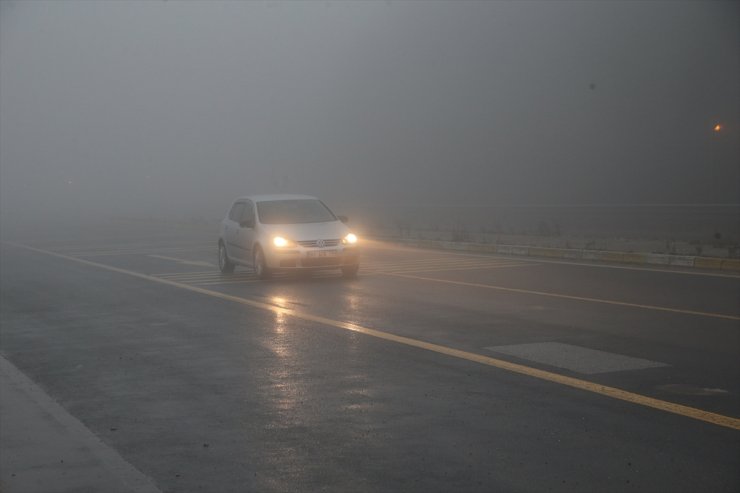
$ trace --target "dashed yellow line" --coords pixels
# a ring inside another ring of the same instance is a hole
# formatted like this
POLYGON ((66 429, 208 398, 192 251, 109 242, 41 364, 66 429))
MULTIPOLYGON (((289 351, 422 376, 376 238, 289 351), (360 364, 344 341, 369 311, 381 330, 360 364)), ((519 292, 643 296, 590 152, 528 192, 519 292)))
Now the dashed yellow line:
POLYGON ((595 298, 524 289, 461 281, 449 280, 435 278, 402 273, 384 272, 377 272, 380 274, 418 280, 463 286, 526 294, 579 301, 605 304, 628 307, 675 313, 732 320, 740 320, 740 316, 725 314, 682 309, 651 305, 642 304, 595 298))
MULTIPOLYGON (((39 253, 130 276, 166 285, 260 309, 366 335, 380 339, 461 359, 489 366, 616 399, 736 430, 740 430, 740 419, 650 397, 620 389, 535 368, 487 356, 440 345, 361 326, 357 324, 330 319, 294 309, 231 295, 166 279, 159 278, 115 267, 11 242, 5 243, 39 253)), ((417 276, 402 276, 413 278, 417 276)))

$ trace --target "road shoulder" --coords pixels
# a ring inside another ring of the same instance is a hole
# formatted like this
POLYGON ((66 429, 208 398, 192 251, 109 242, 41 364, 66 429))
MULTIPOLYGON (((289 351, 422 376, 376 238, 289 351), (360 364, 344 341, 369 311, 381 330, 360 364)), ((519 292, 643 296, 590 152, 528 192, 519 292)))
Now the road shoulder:
POLYGON ((122 458, 118 453, 103 442, 4 357, 0 356, 0 445, 0 490, 6 493, 43 491, 48 493, 72 491, 93 491, 151 493, 159 493, 154 483, 122 458))

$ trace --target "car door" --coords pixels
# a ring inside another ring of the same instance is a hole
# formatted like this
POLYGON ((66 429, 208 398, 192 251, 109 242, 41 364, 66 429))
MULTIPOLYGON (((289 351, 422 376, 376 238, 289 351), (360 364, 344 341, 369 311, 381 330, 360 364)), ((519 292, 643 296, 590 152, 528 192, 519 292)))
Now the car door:
POLYGON ((245 201, 239 222, 238 237, 237 241, 241 250, 241 260, 250 263, 252 262, 252 246, 255 240, 256 228, 254 205, 251 201, 245 201))
POLYGON ((243 201, 239 201, 234 203, 234 204, 230 210, 228 216, 224 221, 223 239, 224 239, 229 257, 234 260, 242 260, 244 254, 243 250, 240 246, 239 241, 240 219, 244 210, 245 205, 243 201))

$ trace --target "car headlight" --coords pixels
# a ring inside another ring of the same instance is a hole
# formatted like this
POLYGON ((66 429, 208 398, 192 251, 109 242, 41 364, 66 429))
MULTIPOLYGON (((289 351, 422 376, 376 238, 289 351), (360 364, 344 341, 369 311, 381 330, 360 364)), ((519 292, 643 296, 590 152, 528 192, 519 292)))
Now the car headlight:
POLYGON ((353 245, 357 243, 358 239, 356 235, 352 233, 349 233, 342 239, 342 243, 346 245, 353 245))
POLYGON ((291 241, 286 239, 286 238, 279 236, 275 236, 272 241, 274 246, 279 248, 283 248, 291 246, 295 244, 291 241))

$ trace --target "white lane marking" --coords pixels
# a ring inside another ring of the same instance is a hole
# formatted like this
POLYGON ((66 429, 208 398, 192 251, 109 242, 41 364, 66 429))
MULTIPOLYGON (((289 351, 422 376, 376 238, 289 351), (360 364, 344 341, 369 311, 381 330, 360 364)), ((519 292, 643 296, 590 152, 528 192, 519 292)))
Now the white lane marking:
POLYGON ((529 262, 521 259, 515 260, 506 260, 489 257, 455 258, 457 257, 446 256, 446 257, 419 259, 404 259, 392 261, 388 261, 367 259, 365 263, 375 266, 387 267, 398 266, 408 266, 419 267, 445 265, 461 265, 482 263, 503 264, 529 262))
POLYGON ((720 313, 705 312, 660 306, 605 299, 562 294, 554 292, 531 290, 486 284, 460 281, 421 276, 413 274, 385 273, 379 273, 382 275, 440 283, 445 284, 501 291, 504 292, 517 293, 593 303, 600 303, 612 305, 668 312, 710 317, 733 320, 740 320, 740 316, 720 313))
POLYGON ((426 272, 461 270, 490 269, 508 267, 533 266, 539 265, 536 262, 524 261, 523 260, 515 261, 481 257, 465 258, 443 257, 441 258, 404 260, 400 261, 379 261, 367 260, 363 263, 362 271, 366 273, 403 273, 426 272))
POLYGON ((373 263, 380 265, 395 265, 399 264, 408 265, 414 265, 437 264, 441 262, 474 262, 484 260, 491 260, 495 261, 495 259, 475 258, 459 258, 451 256, 445 256, 441 257, 435 257, 419 258, 407 259, 385 260, 378 260, 373 263))
POLYGON ((657 387, 659 390, 672 393, 685 395, 706 396, 722 396, 731 394, 728 390, 719 388, 711 388, 696 386, 689 384, 665 384, 657 387))
MULTIPOLYGON (((48 416, 53 419, 62 430, 62 434, 76 442, 91 453, 100 463, 103 468, 120 480, 126 488, 135 493, 161 493, 152 480, 129 463, 112 448, 106 444, 89 429, 57 403, 30 379, 4 357, 0 355, 0 378, 14 390, 24 395, 32 401, 48 416)), ((2 405, 9 405, 8 401, 4 400, 2 405)), ((8 422, 3 422, 6 427, 8 422)))
POLYGON ((548 365, 566 369, 583 374, 595 374, 670 366, 668 364, 578 346, 556 342, 531 343, 486 347, 485 349, 548 365))
MULTIPOLYGON (((594 262, 581 262, 574 260, 562 259, 564 260, 549 259, 537 257, 511 256, 496 254, 483 254, 456 252, 450 251, 448 255, 460 257, 489 258, 495 258, 512 261, 522 261, 524 260, 539 263, 573 265, 594 268, 627 270, 657 272, 671 274, 678 274, 700 276, 740 279, 740 274, 709 272, 699 270, 695 271, 662 268, 658 266, 652 267, 607 264, 594 262)), ((405 250, 415 252, 428 252, 433 249, 424 249, 412 247, 406 247, 405 250)))
POLYGON ((480 263, 480 264, 465 266, 440 266, 436 268, 404 269, 402 268, 386 271, 390 273, 397 273, 401 274, 412 273, 434 272, 447 271, 476 270, 496 269, 514 267, 524 267, 535 266, 538 264, 532 263, 521 263, 517 264, 513 263, 502 264, 480 263))
POLYGON ((148 256, 154 258, 172 261, 187 265, 199 266, 202 267, 215 267, 215 265, 211 263, 204 261, 190 261, 182 259, 176 258, 160 255, 153 254, 149 254, 148 256))

